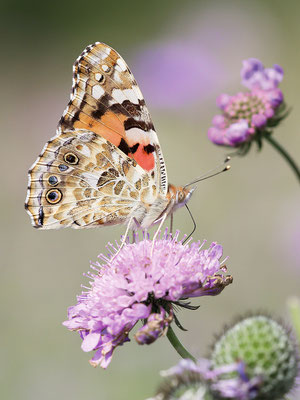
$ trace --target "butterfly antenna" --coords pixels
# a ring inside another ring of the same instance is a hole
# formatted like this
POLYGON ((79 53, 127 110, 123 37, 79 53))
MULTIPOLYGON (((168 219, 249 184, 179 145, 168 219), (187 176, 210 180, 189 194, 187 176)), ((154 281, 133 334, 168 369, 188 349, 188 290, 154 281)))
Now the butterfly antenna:
POLYGON ((227 156, 224 161, 223 163, 212 169, 208 171, 204 174, 193 181, 185 185, 184 188, 199 182, 218 175, 229 170, 231 168, 230 165, 226 164, 230 161, 231 157, 229 156, 227 156), (223 168, 220 170, 218 169, 223 168))
POLYGON ((194 233, 196 229, 196 222, 187 204, 185 204, 186 209, 187 209, 190 216, 192 220, 193 224, 193 228, 191 232, 185 239, 183 242, 183 244, 187 242, 187 241, 192 235, 194 233))

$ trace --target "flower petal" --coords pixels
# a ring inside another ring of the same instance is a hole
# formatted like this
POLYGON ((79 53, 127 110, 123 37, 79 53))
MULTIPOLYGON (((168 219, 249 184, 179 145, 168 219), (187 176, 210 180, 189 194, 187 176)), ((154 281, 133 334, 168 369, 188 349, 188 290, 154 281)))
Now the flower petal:
POLYGON ((82 344, 81 343, 81 348, 84 352, 88 352, 94 350, 98 344, 101 336, 100 333, 90 333, 84 338, 82 344))

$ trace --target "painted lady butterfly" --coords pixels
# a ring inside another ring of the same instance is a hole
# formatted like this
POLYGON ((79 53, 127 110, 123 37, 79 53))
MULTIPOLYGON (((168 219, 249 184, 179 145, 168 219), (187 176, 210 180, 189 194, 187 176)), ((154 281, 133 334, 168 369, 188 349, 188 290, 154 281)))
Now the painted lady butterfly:
POLYGON ((166 169, 158 139, 142 94, 127 65, 117 52, 105 44, 98 42, 87 47, 75 62, 73 69, 73 85, 70 101, 60 121, 55 138, 47 142, 41 154, 29 171, 29 185, 25 206, 34 227, 44 229, 67 227, 80 228, 123 223, 127 224, 127 229, 139 227, 146 228, 160 221, 162 226, 164 219, 188 201, 193 190, 185 187, 176 187, 168 183, 166 169))

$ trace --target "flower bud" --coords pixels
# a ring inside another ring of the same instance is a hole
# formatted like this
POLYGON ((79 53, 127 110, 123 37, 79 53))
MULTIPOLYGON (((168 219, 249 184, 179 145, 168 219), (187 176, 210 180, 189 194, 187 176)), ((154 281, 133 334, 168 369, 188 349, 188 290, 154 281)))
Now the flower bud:
POLYGON ((167 332, 169 326, 172 321, 173 317, 172 315, 169 316, 168 317, 163 309, 160 314, 158 313, 153 313, 148 317, 147 322, 142 328, 140 328, 134 336, 138 344, 150 344, 154 342, 157 338, 163 335, 167 332))
MULTIPOLYGON (((241 361, 245 366, 245 370, 243 374, 243 380, 247 381, 254 378, 260 378, 253 399, 274 400, 281 399, 294 387, 296 378, 299 371, 299 363, 297 346, 287 329, 279 323, 272 319, 262 315, 248 317, 240 321, 229 329, 218 339, 213 348, 212 357, 212 363, 215 368, 241 361)), ((232 379, 234 374, 238 374, 238 372, 223 375, 224 380, 232 379)))

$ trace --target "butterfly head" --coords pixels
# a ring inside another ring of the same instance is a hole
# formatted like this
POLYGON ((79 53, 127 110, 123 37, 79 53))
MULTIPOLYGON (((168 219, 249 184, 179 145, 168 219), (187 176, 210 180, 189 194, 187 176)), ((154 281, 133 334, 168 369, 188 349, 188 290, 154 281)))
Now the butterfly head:
POLYGON ((191 196, 195 189, 193 186, 193 188, 189 188, 180 186, 175 186, 171 184, 170 183, 168 191, 170 196, 171 201, 173 202, 173 206, 172 211, 174 211, 179 208, 180 208, 186 204, 189 200, 191 196))

